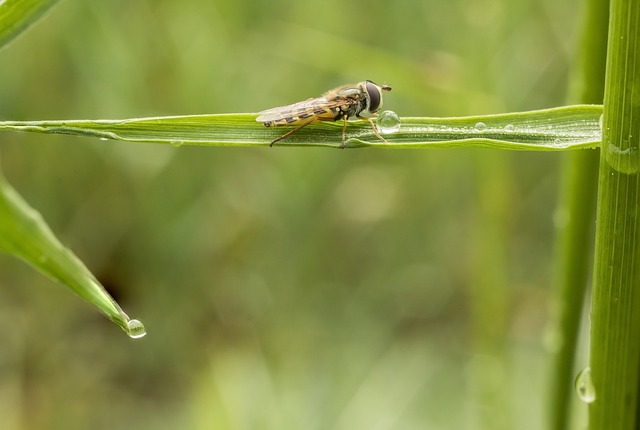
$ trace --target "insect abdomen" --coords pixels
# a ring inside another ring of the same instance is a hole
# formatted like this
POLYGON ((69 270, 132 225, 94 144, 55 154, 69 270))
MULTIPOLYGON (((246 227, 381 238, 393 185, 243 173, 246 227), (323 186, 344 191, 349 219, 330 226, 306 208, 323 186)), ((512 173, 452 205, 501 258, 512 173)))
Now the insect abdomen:
POLYGON ((335 120, 335 118, 340 116, 335 114, 333 110, 325 109, 317 109, 312 111, 310 110, 302 112, 289 116, 274 120, 263 122, 266 127, 276 126, 297 125, 303 122, 309 121, 309 118, 313 118, 312 122, 315 121, 320 121, 335 120))

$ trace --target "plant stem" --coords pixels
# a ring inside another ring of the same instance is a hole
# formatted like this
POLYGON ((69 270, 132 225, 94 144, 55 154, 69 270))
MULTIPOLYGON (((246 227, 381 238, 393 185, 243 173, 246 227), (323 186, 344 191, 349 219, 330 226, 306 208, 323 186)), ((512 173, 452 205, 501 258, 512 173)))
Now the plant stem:
POLYGON ((631 430, 637 428, 638 388, 640 364, 640 222, 640 164, 638 157, 640 150, 640 2, 633 0, 613 0, 611 4, 603 128, 604 133, 600 167, 595 260, 591 315, 590 365, 596 398, 589 408, 590 430, 631 430))
MULTIPOLYGON (((549 430, 564 430, 569 428, 570 407, 572 398, 576 351, 585 293, 589 278, 597 189, 599 151, 581 151, 566 154, 563 165, 563 184, 557 214, 561 221, 557 227, 555 292, 552 301, 552 339, 557 342, 552 347, 550 382, 548 396, 549 430)), ((608 28, 609 0, 586 0, 582 27, 580 56, 573 73, 571 91, 569 95, 570 102, 587 103, 602 103, 604 91, 604 79, 606 59, 606 35, 608 28)))

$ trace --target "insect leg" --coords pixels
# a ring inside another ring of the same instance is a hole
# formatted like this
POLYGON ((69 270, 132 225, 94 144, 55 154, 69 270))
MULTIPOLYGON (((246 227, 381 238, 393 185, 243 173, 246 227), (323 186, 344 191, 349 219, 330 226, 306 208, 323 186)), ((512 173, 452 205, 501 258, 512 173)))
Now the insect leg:
POLYGON ((315 120, 312 118, 304 122, 295 128, 289 131, 280 137, 275 139, 271 142, 269 146, 271 147, 277 142, 286 138, 290 136, 301 129, 302 128, 312 123, 315 120))
POLYGON ((363 116, 357 115, 355 116, 359 119, 368 121, 371 125, 374 133, 379 139, 385 143, 388 143, 379 133, 376 128, 375 124, 372 120, 371 118, 361 117, 363 116))
POLYGON ((340 148, 343 149, 345 148, 346 135, 346 131, 347 121, 348 115, 343 115, 343 125, 342 136, 342 140, 340 148))

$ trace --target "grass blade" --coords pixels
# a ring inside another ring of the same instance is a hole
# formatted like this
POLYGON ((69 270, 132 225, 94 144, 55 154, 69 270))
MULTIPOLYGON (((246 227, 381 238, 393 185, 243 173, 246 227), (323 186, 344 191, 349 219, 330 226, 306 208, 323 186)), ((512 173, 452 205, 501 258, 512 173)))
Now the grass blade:
MULTIPOLYGON (((554 151, 598 147, 601 139, 600 122, 602 107, 598 105, 579 105, 527 112, 453 118, 403 117, 399 131, 384 136, 390 144, 379 141, 367 121, 352 121, 347 126, 347 147, 409 148, 448 148, 462 146, 486 147, 515 150, 554 151)), ((291 128, 284 127, 266 128, 255 120, 255 114, 218 114, 204 115, 142 118, 119 120, 0 121, 0 130, 64 134, 137 142, 148 142, 174 145, 239 146, 265 146, 291 128)), ((340 147, 342 128, 342 122, 323 122, 306 127, 285 140, 278 142, 277 146, 303 146, 340 147)))
POLYGON ((144 329, 138 321, 130 319, 104 289, 81 261, 70 251, 61 245, 38 212, 30 207, 6 181, 0 173, 0 250, 20 258, 51 278, 67 286, 84 299, 95 306, 112 321, 119 325, 132 337, 141 337, 144 333, 144 329))
POLYGON ((53 6, 59 1, 57 0, 7 0, 3 2, 0 0, 0 47, 2 47, 14 39, 34 24, 53 6))

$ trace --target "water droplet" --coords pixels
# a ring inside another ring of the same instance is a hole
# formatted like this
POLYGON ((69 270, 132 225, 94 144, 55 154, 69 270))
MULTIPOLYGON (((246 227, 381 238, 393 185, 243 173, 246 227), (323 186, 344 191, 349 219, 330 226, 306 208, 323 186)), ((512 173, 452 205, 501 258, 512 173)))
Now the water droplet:
POLYGON ((514 132, 515 130, 515 126, 511 124, 509 124, 505 126, 504 129, 506 132, 514 132))
POLYGON ((109 139, 105 137, 101 137, 100 140, 102 141, 106 141, 109 139))
POLYGON ((575 382, 575 388, 579 399, 586 403, 593 403, 596 399, 596 394, 595 387, 592 380, 591 371, 590 367, 585 367, 577 376, 575 382))
POLYGON ((376 121, 376 127, 379 132, 383 134, 389 134, 397 132, 401 128, 400 120, 399 116, 393 111, 388 110, 381 113, 378 117, 376 121))
POLYGON ((481 132, 485 130, 486 130, 487 127, 485 123, 481 122, 479 122, 475 124, 474 129, 477 132, 481 132))
POLYGON ((184 143, 183 141, 177 140, 173 140, 169 143, 174 147, 179 147, 183 145, 184 143))
POLYGON ((127 322, 127 333, 131 338, 135 339, 140 338, 146 335, 146 331, 144 325, 140 321, 135 319, 132 319, 127 322))
POLYGON ((605 148, 606 160, 613 168, 620 172, 627 174, 635 174, 640 172, 640 152, 637 147, 631 146, 627 139, 623 139, 622 144, 620 147, 611 143, 607 144, 605 148))

